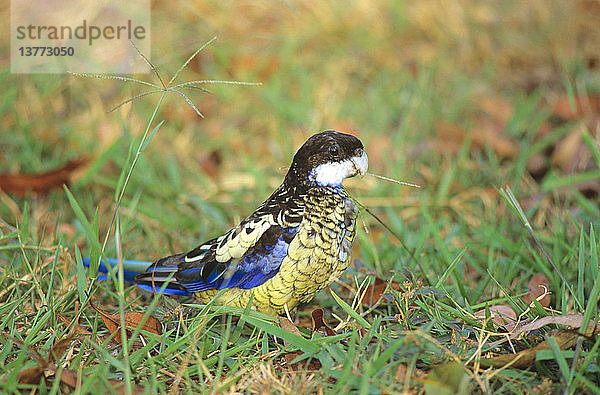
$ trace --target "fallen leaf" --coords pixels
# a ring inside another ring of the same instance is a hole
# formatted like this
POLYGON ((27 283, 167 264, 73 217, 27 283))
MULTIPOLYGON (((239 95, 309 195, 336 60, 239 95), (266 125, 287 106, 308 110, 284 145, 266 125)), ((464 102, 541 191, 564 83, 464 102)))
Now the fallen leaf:
POLYGON ((73 173, 79 168, 89 161, 86 159, 76 159, 69 162, 60 168, 39 174, 14 174, 4 173, 0 174, 0 189, 18 196, 25 196, 28 191, 43 195, 53 188, 59 188, 69 183, 73 173))
POLYGON ((323 328, 328 336, 333 336, 337 334, 325 323, 324 318, 324 314, 323 310, 319 308, 312 311, 311 318, 312 316, 312 329, 313 333, 319 329, 323 328))
POLYGON ((37 364, 37 366, 30 368, 25 369, 17 374, 19 384, 31 384, 35 385, 39 384, 41 380, 45 378, 43 373, 48 367, 49 363, 47 359, 43 357, 40 353, 31 346, 26 346, 23 342, 18 339, 11 336, 13 342, 21 347, 25 349, 28 354, 37 364))
MULTIPOLYGON (((25 348, 27 352, 37 364, 37 366, 26 369, 18 373, 18 382, 21 384, 31 384, 36 385, 40 383, 42 379, 46 379, 44 373, 47 369, 54 374, 57 370, 56 362, 60 357, 71 343, 73 339, 71 335, 56 342, 48 354, 48 358, 44 358, 40 353, 31 346, 25 348)), ((20 340, 13 338, 12 341, 24 348, 26 346, 20 340)))
POLYGON ((139 329, 159 335, 162 334, 162 325, 159 320, 154 317, 151 314, 140 328, 140 324, 146 314, 145 312, 125 312, 125 321, 128 328, 135 329, 139 327, 139 329))
POLYGON ((35 385, 39 384, 43 377, 43 373, 45 369, 39 366, 29 368, 19 372, 18 377, 18 382, 21 384, 30 384, 35 385))
POLYGON ((600 112, 600 96, 596 95, 584 96, 584 95, 573 97, 574 109, 571 105, 571 102, 568 95, 563 95, 556 100, 553 107, 553 113, 558 116, 566 120, 572 120, 581 118, 586 114, 596 113, 600 112))
MULTIPOLYGON (((75 371, 68 369, 64 369, 61 373, 60 381, 65 384, 72 388, 77 388, 77 374, 75 371)), ((125 388, 125 382, 113 379, 109 379, 107 380, 111 387, 111 392, 118 394, 124 394, 128 393, 125 388)), ((145 392, 144 387, 137 384, 133 384, 132 393, 135 394, 141 394, 145 392)), ((99 386, 95 385, 95 387, 97 391, 99 386)), ((86 378, 83 376, 82 381, 86 378)))
MULTIPOLYGON (((532 348, 521 351, 515 354, 503 354, 492 358, 479 360, 482 367, 494 366, 497 367, 508 365, 512 368, 528 369, 534 365, 536 359, 536 355, 538 351, 551 349, 550 343, 546 340, 532 348)), ((564 330, 559 330, 553 337, 561 350, 567 349, 575 345, 580 334, 571 330, 564 330)))
POLYGON ((222 161, 222 156, 220 151, 214 150, 200 158, 200 166, 208 176, 214 179, 218 177, 222 161))
MULTIPOLYGON (((132 330, 140 329, 160 335, 162 332, 162 325, 157 319, 152 316, 149 316, 145 323, 140 328, 140 324, 145 314, 144 312, 125 312, 125 321, 128 338, 132 336, 132 330)), ((90 306, 99 313, 104 323, 116 342, 120 344, 122 339, 120 333, 119 335, 121 321, 119 313, 113 314, 106 313, 90 302, 90 306)))
MULTIPOLYGON (((489 347, 495 347, 509 340, 514 340, 520 337, 524 333, 536 330, 550 324, 557 325, 564 325, 576 329, 581 328, 583 317, 581 314, 566 314, 568 315, 549 316, 534 320, 532 319, 526 319, 519 322, 511 332, 508 338, 504 338, 494 342, 489 343, 489 347)), ((591 336, 592 334, 600 332, 600 323, 593 324, 593 322, 588 325, 588 329, 585 334, 587 336, 591 336)))
POLYGON ((536 153, 527 159, 527 169, 530 174, 539 182, 546 173, 548 169, 548 159, 545 154, 540 153, 536 153))
MULTIPOLYGON (((510 332, 513 328, 514 329, 517 318, 516 312, 508 305, 493 305, 488 307, 489 313, 492 320, 496 327, 501 327, 510 332)), ((486 317, 486 309, 484 309, 479 311, 474 314, 478 319, 484 320, 486 317)))
POLYGON ((530 280, 528 285, 529 289, 529 294, 524 296, 522 299, 527 305, 531 305, 532 299, 537 299, 543 295, 545 295, 538 301, 543 307, 548 308, 550 304, 549 282, 546 276, 542 273, 536 273, 530 280))
POLYGON ((290 369, 295 371, 302 370, 317 370, 321 369, 322 365, 319 360, 314 358, 310 357, 299 362, 293 363, 291 362, 299 356, 304 354, 302 353, 304 352, 296 351, 294 352, 289 352, 284 355, 284 357, 286 364, 290 369))
MULTIPOLYGON (((529 289, 529 293, 522 298, 527 305, 531 305, 532 299, 542 298, 537 301, 544 307, 548 308, 550 303, 549 286, 549 282, 546 276, 542 273, 536 273, 530 280, 528 285, 529 289)), ((501 327, 509 332, 514 333, 517 323, 517 315, 513 308, 510 305, 505 304, 501 305, 493 305, 488 307, 492 320, 496 327, 501 327)), ((473 314, 480 319, 485 319, 486 315, 486 310, 484 309, 473 314)), ((518 324, 520 326, 522 322, 518 324)))
POLYGON ((496 154, 499 158, 510 159, 515 158, 519 153, 520 149, 518 143, 514 140, 508 137, 502 135, 501 131, 497 131, 487 128, 483 125, 478 125, 472 132, 472 141, 473 147, 482 150, 488 145, 496 154))
MULTIPOLYGON (((515 339, 522 333, 536 330, 544 326, 551 324, 568 326, 574 329, 580 328, 584 317, 580 314, 565 314, 567 315, 549 316, 543 317, 534 321, 531 320, 520 323, 513 331, 510 336, 511 339, 515 339)), ((591 322, 586 333, 590 334, 594 333, 594 326, 591 322)), ((596 331, 600 331, 600 322, 597 326, 596 331)))
POLYGON ((520 149, 518 143, 512 139, 502 135, 502 130, 494 130, 491 126, 487 125, 485 121, 481 120, 478 124, 474 126, 470 134, 466 130, 460 126, 448 121, 441 121, 436 124, 435 128, 437 135, 437 146, 439 151, 456 154, 462 145, 466 137, 470 135, 471 139, 471 150, 482 150, 488 146, 501 158, 515 158, 518 154, 520 149))
MULTIPOLYGON (((109 379, 108 381, 113 387, 110 389, 113 391, 117 394, 127 394, 128 392, 125 388, 124 382, 122 381, 117 380, 113 379, 109 379)), ((144 387, 140 385, 136 384, 133 384, 132 390, 131 394, 142 394, 146 392, 144 387)))
POLYGON ((77 388, 77 373, 69 369, 64 369, 61 373, 60 381, 65 384, 73 388, 77 388))
MULTIPOLYGON (((289 332, 293 333, 299 336, 302 336, 299 330, 287 317, 281 316, 279 318, 280 327, 285 330, 289 332)), ((289 345, 289 342, 284 339, 283 338, 283 342, 285 346, 289 345)))
POLYGON ((58 361, 67 348, 72 344, 74 336, 70 335, 61 339, 54 344, 50 351, 48 358, 48 362, 51 363, 58 361))
POLYGON ((580 126, 576 126, 563 138, 555 144, 551 159, 553 165, 559 168, 568 174, 572 173, 581 159, 582 155, 581 156, 582 151, 585 147, 582 140, 583 130, 580 126))
MULTIPOLYGON (((368 286, 365 292, 361 301, 362 305, 370 306, 376 303, 383 297, 388 286, 388 282, 376 277, 374 283, 368 286)), ((400 284, 394 282, 390 282, 389 285, 391 289, 397 290, 401 290, 400 284)))
POLYGON ((490 96, 486 97, 477 99, 477 104, 481 110, 483 110, 491 119, 493 121, 497 123, 502 127, 506 126, 513 116, 514 110, 513 104, 505 99, 498 96, 490 96))
POLYGON ((87 335, 91 335, 93 333, 80 326, 79 322, 77 318, 79 314, 79 303, 77 300, 75 303, 75 312, 74 316, 73 321, 70 321, 65 317, 61 314, 57 312, 55 313, 57 318, 67 326, 67 328, 71 327, 71 333, 76 334, 87 335))
MULTIPOLYGON (((295 371, 302 370, 317 370, 321 368, 321 363, 317 360, 313 358, 309 358, 296 363, 292 363, 293 360, 305 353, 298 351, 288 352, 283 355, 286 365, 291 369, 295 371)), ((279 318, 280 327, 285 330, 289 332, 293 333, 299 336, 302 336, 298 328, 287 317, 281 316, 279 318)), ((283 340, 284 346, 290 345, 288 341, 283 340)))

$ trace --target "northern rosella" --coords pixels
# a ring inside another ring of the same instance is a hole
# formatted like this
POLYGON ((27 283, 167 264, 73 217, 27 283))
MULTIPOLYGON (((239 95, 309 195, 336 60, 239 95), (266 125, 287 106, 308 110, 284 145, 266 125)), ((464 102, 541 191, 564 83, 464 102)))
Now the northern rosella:
MULTIPOLYGON (((164 294, 194 296, 199 302, 206 303, 213 299, 219 290, 226 289, 216 302, 220 304, 245 307, 252 297, 253 308, 270 315, 284 314, 295 310, 299 304, 309 302, 318 291, 328 286, 340 276, 349 263, 355 231, 357 208, 342 186, 342 181, 357 174, 364 175, 368 167, 368 159, 360 140, 353 136, 333 131, 324 131, 309 138, 296 153, 282 184, 250 215, 223 235, 206 242, 191 251, 162 258, 153 263, 147 262, 125 261, 124 266, 139 288, 156 292, 164 286, 164 294), (132 274, 141 271, 133 278, 132 274)), ((100 269, 107 271, 103 262, 100 269)))

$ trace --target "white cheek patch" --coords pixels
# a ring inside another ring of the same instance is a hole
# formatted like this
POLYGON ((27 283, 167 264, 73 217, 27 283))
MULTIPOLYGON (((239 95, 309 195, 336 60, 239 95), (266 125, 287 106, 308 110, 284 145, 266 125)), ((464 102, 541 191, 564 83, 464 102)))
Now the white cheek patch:
POLYGON ((309 180, 315 182, 321 186, 339 186, 345 178, 353 177, 358 174, 363 175, 365 174, 368 168, 368 159, 367 155, 363 150, 361 156, 357 156, 338 162, 329 162, 319 165, 312 170, 309 175, 309 180))
POLYGON ((319 165, 312 170, 309 179, 315 182, 321 186, 339 186, 345 178, 355 175, 355 166, 351 160, 345 160, 340 162, 329 162, 319 165))

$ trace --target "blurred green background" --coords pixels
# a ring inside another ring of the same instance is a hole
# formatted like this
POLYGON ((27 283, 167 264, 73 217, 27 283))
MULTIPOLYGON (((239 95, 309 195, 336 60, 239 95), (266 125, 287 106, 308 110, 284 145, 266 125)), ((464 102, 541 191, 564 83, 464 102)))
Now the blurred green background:
MULTIPOLYGON (((594 163, 576 161, 584 144, 575 136, 561 159, 554 152, 571 130, 585 126, 592 135, 597 131, 597 104, 587 97, 598 89, 599 8, 595 1, 461 2, 428 1, 281 2, 206 2, 152 3, 152 61, 167 79, 189 55, 215 35, 217 39, 187 67, 179 80, 222 79, 263 83, 260 87, 207 86, 213 93, 187 92, 206 118, 200 119, 182 99, 172 94, 157 118, 167 121, 145 152, 126 195, 132 227, 152 228, 153 237, 142 236, 126 248, 134 256, 150 251, 159 255, 187 246, 237 220, 255 207, 278 183, 296 148, 313 132, 332 129, 358 134, 368 148, 372 172, 423 185, 420 191, 368 178, 350 183, 354 195, 366 205, 392 207, 406 221, 418 221, 418 207, 425 201, 443 210, 448 206, 463 219, 481 220, 498 199, 494 189, 508 182, 528 199, 540 193, 550 199, 532 199, 533 206, 557 204, 551 193, 552 186, 539 189, 547 179, 588 170, 594 163), (567 111, 581 97, 580 109, 566 119, 560 118, 553 106, 568 94, 567 111), (545 139, 544 144, 531 153, 531 145, 545 139)), ((113 191, 130 143, 139 139, 158 96, 141 99, 109 114, 107 110, 144 90, 138 85, 64 75, 9 75, 7 29, 3 29, 1 67, 3 92, 1 104, 0 171, 11 173, 43 173, 78 157, 93 162, 74 182, 73 188, 89 214, 98 204, 102 220, 112 208, 113 191)), ((62 190, 32 200, 32 213, 49 236, 55 226, 67 228, 71 217, 62 190)), ((23 200, 7 193, 0 204, 1 217, 13 224, 22 216, 23 200)), ((573 197, 567 192, 559 204, 573 197)), ((8 21, 8 4, 2 13, 8 21)))
MULTIPOLYGON (((205 85, 211 92, 185 91, 205 117, 201 119, 181 97, 172 94, 161 107, 156 121, 166 121, 142 155, 127 188, 120 213, 121 239, 125 258, 149 260, 189 249, 225 230, 251 212, 279 184, 296 149, 313 133, 330 128, 358 135, 367 148, 371 172, 421 185, 420 190, 368 177, 346 182, 351 194, 380 217, 401 238, 403 245, 363 210, 364 229, 358 236, 354 256, 368 268, 357 264, 346 277, 367 270, 387 280, 393 271, 434 285, 450 267, 453 274, 443 279, 450 297, 462 306, 505 295, 502 288, 522 292, 535 271, 549 276, 554 306, 566 313, 572 305, 560 279, 531 246, 520 220, 500 197, 497 189, 509 184, 568 281, 576 281, 577 242, 580 229, 598 228, 600 84, 600 2, 590 0, 474 1, 355 1, 189 1, 152 3, 152 61, 166 81, 193 52, 216 35, 217 39, 197 56, 180 75, 178 82, 207 79, 260 82, 261 86, 205 85), (456 266, 451 263, 462 250, 464 254, 456 266)), ((130 146, 137 147, 159 95, 148 96, 107 113, 115 105, 145 91, 142 85, 67 75, 10 75, 8 29, 0 30, 0 174, 43 174, 79 158, 88 162, 70 175, 70 188, 89 219, 98 210, 100 239, 108 231, 121 170, 130 166, 130 146)), ((0 190, 0 228, 5 233, 18 225, 23 244, 48 248, 64 245, 72 256, 74 243, 89 254, 82 224, 77 220, 61 187, 46 193, 17 194, 0 190)), ((6 286, 22 273, 21 251, 0 249, 6 286)), ((64 262, 62 292, 74 283, 69 258, 64 262)), ((110 236, 106 256, 116 255, 114 236, 110 236)), ((0 16, 9 21, 9 4, 2 2, 0 16)), ((581 278, 581 296, 594 284, 581 278)), ((157 80, 150 74, 136 78, 157 80)))

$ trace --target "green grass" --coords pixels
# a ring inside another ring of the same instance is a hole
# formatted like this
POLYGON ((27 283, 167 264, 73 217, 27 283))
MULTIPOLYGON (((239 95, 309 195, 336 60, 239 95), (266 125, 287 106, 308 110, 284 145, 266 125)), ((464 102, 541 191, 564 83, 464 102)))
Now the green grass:
POLYGON ((1 64, 0 81, 6 92, 0 103, 0 172, 42 173, 81 156, 91 161, 65 190, 58 188, 45 195, 20 197, 0 191, 0 393, 38 389, 41 393, 73 390, 54 375, 36 385, 17 384, 20 371, 37 366, 27 347, 47 357, 54 344, 71 332, 58 315, 77 320, 91 335, 79 335, 58 360, 61 367, 76 372, 80 394, 110 385, 114 392, 185 392, 382 393, 435 391, 470 392, 600 392, 598 336, 583 337, 570 349, 560 350, 547 327, 511 342, 516 351, 529 349, 548 338, 551 349, 539 352, 536 362, 528 367, 479 368, 479 360, 512 350, 509 344, 489 345, 503 336, 484 336, 499 329, 477 322, 471 314, 492 304, 509 304, 526 318, 581 313, 586 321, 597 322, 600 275, 598 268, 598 187, 592 183, 581 189, 580 182, 598 182, 599 150, 596 125, 584 114, 569 120, 559 119, 552 106, 556 97, 599 93, 598 74, 587 51, 599 40, 581 30, 577 47, 564 32, 574 27, 559 14, 560 9, 585 26, 586 12, 542 1, 506 7, 470 4, 448 11, 444 2, 413 6, 383 2, 378 7, 357 2, 346 7, 292 2, 265 9, 240 5, 204 4, 191 14, 185 6, 152 9, 157 29, 166 33, 154 38, 152 58, 166 80, 217 31, 224 32, 180 73, 179 82, 204 79, 262 82, 261 86, 206 85, 212 93, 186 91, 205 119, 176 94, 150 96, 106 114, 107 110, 143 91, 134 84, 72 76, 20 76, 8 74, 6 60, 1 64), (419 190, 367 177, 347 182, 350 193, 385 223, 389 230, 363 209, 354 251, 355 262, 336 284, 298 312, 300 335, 283 330, 275 320, 249 310, 212 306, 188 306, 189 300, 156 298, 116 280, 92 281, 80 263, 80 255, 150 260, 192 248, 224 231, 255 209, 280 181, 296 149, 311 133, 329 128, 356 132, 370 156, 370 171, 422 185, 419 190), (126 311, 149 311, 164 324, 164 333, 130 337, 124 330, 117 334, 125 346, 114 346, 99 314, 86 303, 89 299, 105 311, 125 317, 126 311), (475 134, 482 128, 483 117, 497 134, 511 139, 518 149, 515 157, 503 157, 489 140, 481 148, 468 138, 454 142, 439 136, 442 120, 475 134), (570 174, 550 158, 574 128, 586 124, 582 140, 588 160, 570 174), (529 310, 519 297, 527 293, 529 279, 537 272, 548 277, 552 312, 536 306, 529 310), (354 301, 373 276, 398 284, 373 310, 354 301), (311 332, 310 312, 323 307, 328 325, 340 327, 336 337, 311 332), (483 99, 507 103, 512 110, 504 121, 480 106, 483 99), (524 211, 519 214, 499 190, 508 185, 524 211), (528 168, 536 154, 545 160, 545 172, 535 176, 528 168), (292 369, 289 362, 319 360, 318 370, 292 369), (524 222, 526 216, 548 256, 535 244, 524 222))

